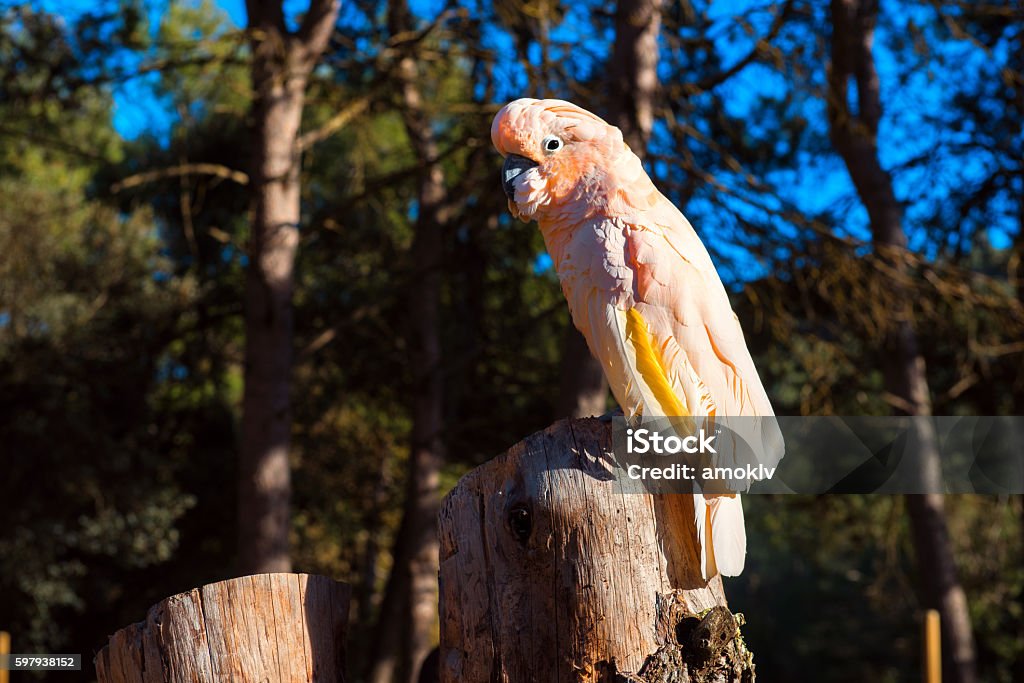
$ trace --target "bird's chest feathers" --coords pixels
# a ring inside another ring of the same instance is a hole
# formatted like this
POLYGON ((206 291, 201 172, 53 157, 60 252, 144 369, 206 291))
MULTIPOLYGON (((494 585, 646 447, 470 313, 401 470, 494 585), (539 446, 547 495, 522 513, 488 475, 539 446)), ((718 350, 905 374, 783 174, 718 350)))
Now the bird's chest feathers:
POLYGON ((579 300, 598 295, 624 310, 631 308, 635 300, 637 280, 632 256, 634 227, 612 217, 587 221, 572 230, 545 232, 545 239, 563 289, 571 307, 575 307, 579 300))

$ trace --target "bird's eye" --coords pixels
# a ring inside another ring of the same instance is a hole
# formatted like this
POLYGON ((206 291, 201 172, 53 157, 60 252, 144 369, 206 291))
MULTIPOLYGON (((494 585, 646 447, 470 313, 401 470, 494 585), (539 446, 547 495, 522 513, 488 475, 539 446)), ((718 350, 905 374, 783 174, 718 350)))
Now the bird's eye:
POLYGON ((547 152, 555 152, 561 149, 563 145, 563 143, 561 139, 553 135, 549 135, 543 139, 542 143, 543 149, 547 152))

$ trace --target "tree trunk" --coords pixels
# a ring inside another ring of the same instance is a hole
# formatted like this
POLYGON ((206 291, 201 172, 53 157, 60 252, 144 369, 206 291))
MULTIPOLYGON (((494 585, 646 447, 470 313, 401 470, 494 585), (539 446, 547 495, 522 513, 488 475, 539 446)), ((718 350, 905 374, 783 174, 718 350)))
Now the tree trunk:
POLYGON ((607 405, 608 387, 601 364, 591 353, 585 338, 574 325, 566 312, 568 323, 562 340, 561 359, 561 372, 558 399, 556 405, 556 416, 563 417, 579 418, 605 414, 607 405))
MULTIPOLYGON (((657 90, 658 39, 661 23, 662 0, 619 0, 615 16, 616 37, 608 67, 610 96, 606 104, 609 122, 621 129, 626 142, 640 157, 644 155, 652 129, 655 98, 657 90)), ((585 417, 605 413, 608 389, 600 363, 591 355, 585 339, 570 322, 564 337, 562 351, 562 372, 557 411, 558 416, 585 417)))
POLYGON ((640 156, 644 155, 652 130, 656 97, 659 84, 657 73, 658 57, 658 38, 661 26, 662 0, 620 0, 617 5, 615 20, 616 38, 611 59, 608 65, 610 98, 608 103, 609 121, 622 130, 625 142, 640 156))
MULTIPOLYGON (((409 467, 403 516, 393 555, 393 565, 377 627, 377 641, 369 680, 375 683, 387 683, 398 680, 414 681, 419 669, 432 648, 437 615, 438 542, 436 521, 440 503, 440 469, 444 459, 442 439, 444 390, 440 330, 440 304, 443 232, 447 219, 445 179, 438 158, 438 148, 418 84, 420 73, 414 53, 401 56, 397 70, 405 128, 421 166, 418 195, 418 211, 410 260, 418 270, 408 293, 410 332, 410 365, 414 372, 413 413, 409 467)), ((389 30, 393 36, 413 30, 412 18, 405 0, 392 0, 389 4, 389 30)))
POLYGON ((288 458, 290 439, 290 389, 292 358, 292 310, 293 270, 299 237, 300 207, 300 156, 297 143, 308 76, 327 44, 338 10, 338 0, 312 0, 300 30, 293 34, 287 30, 280 1, 247 0, 252 52, 252 79, 254 98, 252 106, 253 162, 250 179, 252 220, 245 293, 245 373, 239 478, 239 559, 241 570, 248 573, 291 570, 288 543, 291 482, 288 458))
POLYGON ((692 522, 693 496, 622 493, 610 475, 611 426, 594 419, 562 421, 514 446, 506 453, 467 474, 445 499, 441 514, 441 681, 472 683, 500 680, 541 682, 598 681, 753 681, 753 661, 738 633, 743 618, 728 611, 720 577, 705 582, 700 575, 698 542, 692 522))
MULTIPOLYGON (((932 412, 924 361, 913 324, 912 301, 901 280, 907 270, 903 255, 907 243, 902 224, 902 209, 895 196, 890 174, 882 167, 878 157, 877 136, 882 110, 879 81, 872 53, 873 37, 878 11, 878 0, 832 0, 832 60, 829 73, 828 111, 831 140, 844 161, 869 216, 877 258, 889 261, 897 276, 891 284, 891 317, 883 347, 885 388, 899 403, 899 413, 927 416, 932 412), (855 82, 858 110, 855 114, 849 106, 848 89, 851 78, 855 82)), ((945 680, 969 683, 976 681, 974 643, 966 597, 958 581, 953 550, 945 520, 943 496, 936 493, 905 496, 923 587, 923 606, 938 609, 942 619, 945 680)), ((930 422, 917 422, 923 484, 930 492, 939 490, 940 465, 934 429, 930 422)))
POLYGON ((239 681, 273 681, 277 683, 336 682, 345 680, 345 643, 348 624, 349 586, 321 576, 285 574, 262 574, 223 581, 165 599, 149 610, 146 620, 118 630, 94 658, 99 683, 147 683, 239 681))
MULTIPOLYGON (((1018 231, 1014 239, 1013 248, 1011 255, 1009 278, 1015 289, 1018 300, 1024 305, 1024 187, 1017 194, 1017 213, 1018 231)), ((1024 31, 1019 31, 1017 58, 1015 66, 1018 74, 1024 73, 1024 31)), ((1024 84, 1018 82, 1014 108, 1019 116, 1024 116, 1024 84)), ((1024 555, 1024 501, 1022 499, 1018 519, 1018 532, 1020 536, 1021 548, 1024 555)), ((1024 656, 1018 656, 1014 666, 1015 680, 1024 681, 1024 656)), ((1018 619, 1018 642, 1024 642, 1024 619, 1018 619)), ((1017 597, 1018 604, 1024 604, 1024 581, 1019 586, 1017 597)), ((1020 441, 1024 443, 1024 434, 1020 434, 1020 441)), ((1018 403, 1017 414, 1021 411, 1018 403)))

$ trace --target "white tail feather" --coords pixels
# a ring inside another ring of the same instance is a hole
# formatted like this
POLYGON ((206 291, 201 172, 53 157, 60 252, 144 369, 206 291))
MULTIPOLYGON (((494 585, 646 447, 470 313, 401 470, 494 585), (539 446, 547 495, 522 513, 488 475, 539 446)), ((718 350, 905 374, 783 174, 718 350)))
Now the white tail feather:
POLYGON ((707 535, 707 516, 708 506, 703 495, 695 492, 694 497, 694 511, 695 515, 694 522, 697 532, 699 544, 700 556, 699 561, 701 570, 702 578, 706 580, 713 576, 713 567, 709 566, 713 561, 713 555, 707 535))
MULTIPOLYGON (((710 519, 712 558, 710 564, 717 567, 718 572, 725 576, 738 576, 743 570, 745 564, 746 544, 745 524, 740 496, 738 494, 732 497, 718 496, 706 502, 710 519)), ((705 551, 702 545, 702 558, 705 551)))

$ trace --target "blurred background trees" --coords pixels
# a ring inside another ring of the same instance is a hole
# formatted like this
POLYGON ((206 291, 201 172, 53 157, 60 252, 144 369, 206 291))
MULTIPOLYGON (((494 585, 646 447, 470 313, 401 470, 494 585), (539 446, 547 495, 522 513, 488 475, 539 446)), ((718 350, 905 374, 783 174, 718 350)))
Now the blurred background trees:
POLYGON ((291 440, 291 394, 294 274, 301 219, 301 125, 309 77, 321 57, 336 22, 339 3, 334 0, 315 0, 309 4, 296 30, 287 26, 284 8, 280 0, 250 0, 246 3, 253 97, 248 122, 252 132, 249 183, 251 225, 248 243, 245 296, 245 350, 238 492, 239 566, 244 573, 287 572, 292 568, 289 549, 291 481, 289 455, 291 440))
MULTIPOLYGON (((436 504, 461 473, 570 411, 603 411, 609 399, 573 343, 565 305, 536 228, 509 219, 487 131, 498 105, 522 95, 573 99, 621 125, 661 189, 687 213, 729 285, 767 389, 781 414, 881 414, 908 409, 908 397, 886 377, 887 337, 911 324, 934 414, 1014 414, 1024 405, 1024 132, 1024 15, 1019 1, 871 3, 876 94, 860 82, 864 65, 846 64, 853 86, 839 92, 834 47, 858 38, 824 2, 413 2, 343 1, 320 55, 303 66, 300 128, 264 128, 293 163, 282 165, 296 199, 285 222, 295 261, 289 296, 294 323, 282 325, 268 362, 292 361, 265 416, 250 421, 255 434, 277 419, 277 437, 250 437, 254 453, 273 446, 290 462, 289 561, 294 569, 330 575, 354 584, 352 661, 358 680, 410 680, 436 636, 436 504), (908 245, 893 258, 879 249, 875 208, 852 172, 848 147, 866 134, 900 220, 888 242, 908 245)), ((277 176, 260 165, 267 152, 253 135, 266 109, 252 80, 269 32, 300 40, 332 3, 249 3, 282 10, 265 16, 233 1, 0 2, 0 622, 23 651, 90 651, 164 595, 253 569, 256 529, 239 529, 239 482, 251 481, 244 414, 253 373, 269 369, 249 348, 262 304, 251 299, 268 225, 250 199, 277 176)), ((822 680, 906 680, 918 670, 917 619, 930 598, 929 565, 917 563, 905 500, 881 496, 751 497, 746 502, 751 547, 747 571, 727 587, 735 610, 750 612, 747 636, 764 680, 800 680, 812 668, 822 680)), ((1024 675, 1024 507, 1019 499, 946 498, 951 556, 966 599, 980 680, 1013 681, 1024 675)), ((298 84, 271 72, 267 87, 298 84)))

